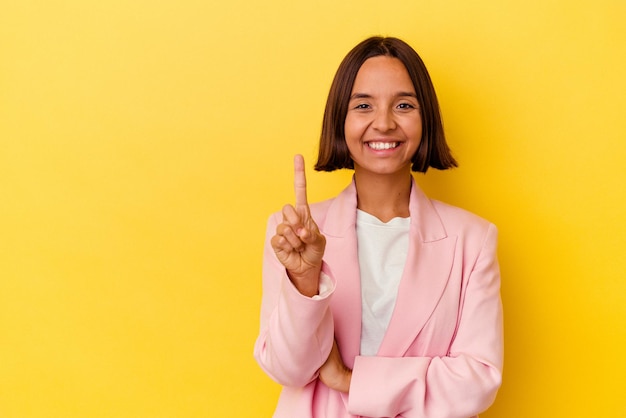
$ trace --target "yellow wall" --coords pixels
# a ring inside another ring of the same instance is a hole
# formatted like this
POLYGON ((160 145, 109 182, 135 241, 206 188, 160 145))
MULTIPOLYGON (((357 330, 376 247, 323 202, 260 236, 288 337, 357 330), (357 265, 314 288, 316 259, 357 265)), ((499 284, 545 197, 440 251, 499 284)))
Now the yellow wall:
MULTIPOLYGON (((261 250, 266 217, 292 198, 291 156, 298 151, 313 162, 323 106, 332 75, 344 54, 363 37, 378 33, 405 38, 424 56, 440 95, 446 129, 461 168, 448 173, 430 173, 419 180, 430 195, 467 208, 496 222, 500 230, 506 334, 505 381, 495 405, 483 417, 626 417, 626 193, 626 4, 623 0, 439 1, 323 1, 71 0, 23 1, 0 0, 0 381, 0 418, 60 417, 269 417, 279 389, 258 369, 251 355, 258 324, 261 250)), ((311 201, 333 196, 348 181, 350 173, 309 173, 311 201)))

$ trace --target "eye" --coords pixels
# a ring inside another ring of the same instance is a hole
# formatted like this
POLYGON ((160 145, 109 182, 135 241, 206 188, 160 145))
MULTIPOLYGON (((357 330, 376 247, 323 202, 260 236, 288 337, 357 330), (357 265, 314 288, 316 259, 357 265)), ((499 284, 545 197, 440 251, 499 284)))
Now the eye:
POLYGON ((361 110, 368 109, 370 108, 369 104, 363 103, 359 104, 358 104, 353 108, 356 109, 361 110))
POLYGON ((410 103, 400 103, 397 107, 400 109, 406 110, 413 109, 416 107, 410 103))

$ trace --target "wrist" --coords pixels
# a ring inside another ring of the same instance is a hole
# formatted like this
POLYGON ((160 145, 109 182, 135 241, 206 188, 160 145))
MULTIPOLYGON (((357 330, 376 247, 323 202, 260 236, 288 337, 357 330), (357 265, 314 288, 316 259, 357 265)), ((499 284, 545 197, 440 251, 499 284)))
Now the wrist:
POLYGON ((288 276, 290 280, 299 292, 303 295, 309 297, 315 296, 319 294, 319 285, 321 269, 319 269, 316 271, 307 273, 306 275, 295 275, 288 271, 288 276))
POLYGON ((346 367, 343 372, 340 386, 335 390, 337 390, 344 393, 348 393, 350 388, 352 374, 352 370, 351 370, 346 367))
POLYGON ((348 393, 350 388, 352 374, 352 370, 351 370, 345 366, 340 367, 342 368, 336 369, 335 374, 331 378, 324 382, 330 388, 339 392, 348 393))

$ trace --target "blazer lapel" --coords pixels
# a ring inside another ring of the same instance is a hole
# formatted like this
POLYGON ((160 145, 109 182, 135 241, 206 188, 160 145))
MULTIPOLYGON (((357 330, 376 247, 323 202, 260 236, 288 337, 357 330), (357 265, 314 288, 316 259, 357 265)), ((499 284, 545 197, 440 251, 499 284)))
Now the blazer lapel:
POLYGON ((346 366, 352 369, 355 357, 359 355, 360 349, 361 319, 361 292, 356 233, 356 210, 357 202, 356 189, 353 182, 333 200, 328 210, 324 221, 320 228, 327 240, 325 256, 328 265, 332 265, 331 273, 336 278, 336 286, 331 305, 333 314, 336 338, 346 366))
POLYGON ((411 222, 409 247, 406 263, 399 287, 396 303, 389 326, 379 349, 378 356, 402 356, 408 349, 426 323, 436 307, 448 281, 454 258, 456 242, 456 237, 448 237, 441 221, 430 201, 413 180, 410 205, 411 222))

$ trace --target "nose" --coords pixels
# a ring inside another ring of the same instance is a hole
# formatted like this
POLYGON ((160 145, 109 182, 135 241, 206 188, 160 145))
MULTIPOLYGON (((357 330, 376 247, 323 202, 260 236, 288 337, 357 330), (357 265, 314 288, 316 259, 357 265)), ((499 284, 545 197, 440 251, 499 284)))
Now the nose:
POLYGON ((372 127, 377 130, 381 132, 386 132, 392 130, 396 128, 396 124, 392 110, 388 109, 380 109, 375 112, 372 127))

